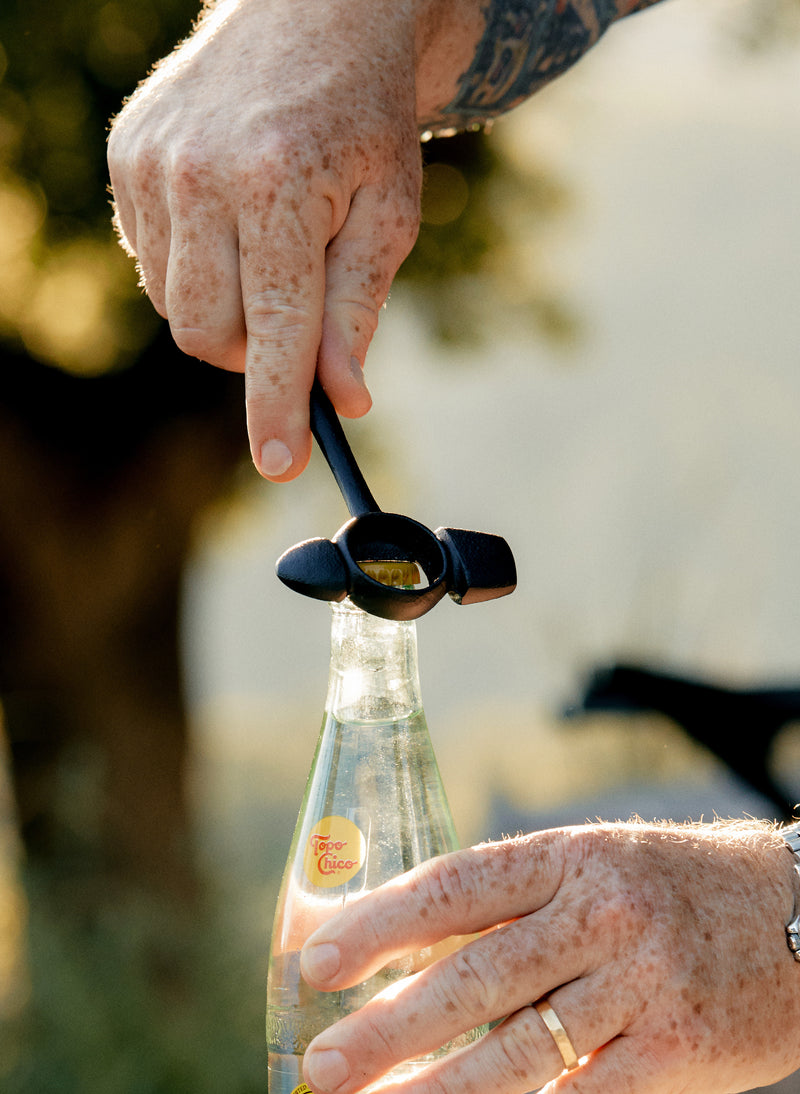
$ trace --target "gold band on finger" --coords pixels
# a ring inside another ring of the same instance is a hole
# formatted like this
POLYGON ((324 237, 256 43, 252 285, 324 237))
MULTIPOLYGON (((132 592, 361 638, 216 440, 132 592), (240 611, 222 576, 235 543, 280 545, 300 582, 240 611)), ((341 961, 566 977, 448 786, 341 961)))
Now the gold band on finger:
POLYGON ((576 1069, 579 1065, 579 1059, 572 1043, 566 1031, 560 1021, 555 1011, 546 999, 531 1004, 538 1012, 551 1035, 562 1058, 565 1070, 570 1071, 576 1069))

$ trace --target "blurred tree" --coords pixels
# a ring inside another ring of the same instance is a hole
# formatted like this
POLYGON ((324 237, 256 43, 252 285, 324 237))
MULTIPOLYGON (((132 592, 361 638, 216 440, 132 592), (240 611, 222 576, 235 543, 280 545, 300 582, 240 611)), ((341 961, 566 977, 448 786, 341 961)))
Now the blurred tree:
POLYGON ((521 171, 500 154, 490 136, 482 130, 429 141, 423 145, 424 162, 421 230, 415 247, 399 272, 398 281, 409 286, 419 314, 436 338, 448 343, 477 343, 497 330, 499 321, 512 325, 522 335, 544 338, 555 346, 567 346, 580 332, 579 318, 570 304, 552 285, 536 255, 526 265, 518 262, 519 238, 514 226, 516 216, 526 224, 550 225, 552 218, 562 216, 570 209, 570 188, 545 165, 538 171, 521 171))
MULTIPOLYGON (((180 576, 190 547, 193 517, 214 497, 227 491, 245 446, 240 378, 190 362, 176 351, 164 326, 137 287, 134 266, 118 247, 111 229, 104 140, 108 119, 156 59, 188 32, 198 11, 194 0, 10 0, 0 8, 0 353, 5 381, 0 396, 4 455, 0 499, 7 520, 0 541, 0 595, 3 607, 0 671, 18 806, 28 850, 36 855, 57 848, 82 825, 83 841, 123 875, 180 889, 190 874, 182 780, 186 741, 176 644, 180 576), (82 789, 81 825, 57 788, 67 760, 97 772, 95 812, 82 789)), ((523 179, 493 153, 484 135, 474 133, 426 144, 423 222, 418 245, 400 273, 437 336, 447 339, 477 337, 517 280, 505 258, 513 243, 497 208, 524 198, 530 215, 550 215, 563 207, 564 189, 547 178, 523 179)), ((563 337, 572 327, 567 312, 538 289, 522 299, 522 309, 552 335, 563 337)))
MULTIPOLYGON (((223 374, 177 355, 163 327, 137 366, 87 379, 44 366, 7 348, 2 359, 8 378, 1 401, 0 522, 0 674, 19 818, 28 852, 70 872, 80 863, 93 869, 107 897, 111 879, 129 880, 175 895, 190 895, 194 883, 183 779, 187 737, 182 701, 178 624, 181 580, 196 514, 229 488, 241 454, 244 420, 239 387, 223 374)), ((102 894, 90 886, 80 898, 102 894)))
POLYGON ((118 247, 111 231, 105 155, 106 122, 153 60, 189 29, 195 5, 182 0, 160 3, 10 1, 0 8, 0 355, 2 361, 0 506, 4 517, 0 539, 0 679, 18 814, 29 855, 72 864, 78 851, 104 875, 184 896, 194 889, 183 778, 186 738, 177 650, 178 601, 194 516, 211 499, 228 490, 245 445, 240 379, 184 359, 138 288, 132 265, 118 247))
POLYGON ((116 247, 110 227, 104 140, 109 117, 146 71, 151 61, 188 30, 195 5, 185 0, 168 0, 160 4, 79 0, 75 3, 10 0, 0 8, 0 239, 3 243, 0 269, 0 332, 6 341, 42 361, 86 375, 132 363, 154 337, 159 321, 142 299, 131 264, 116 247))

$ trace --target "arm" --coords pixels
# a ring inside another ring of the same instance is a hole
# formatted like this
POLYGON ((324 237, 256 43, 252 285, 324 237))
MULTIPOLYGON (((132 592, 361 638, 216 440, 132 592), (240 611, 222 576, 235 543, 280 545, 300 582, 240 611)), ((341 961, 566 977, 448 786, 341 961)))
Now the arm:
MULTIPOLYGON (((437 95, 430 97, 439 63, 440 42, 433 51, 420 51, 417 67, 419 87, 427 94, 418 96, 418 111, 421 128, 436 132, 481 125, 514 107, 576 63, 616 19, 655 4, 657 0, 490 0, 479 3, 478 33, 467 36, 468 46, 464 66, 449 67, 444 85, 436 87, 437 95)), ((457 25, 460 15, 453 12, 453 25, 457 25)))
POLYGON ((367 349, 394 275, 417 238, 421 173, 418 129, 461 127, 504 111, 579 58, 630 0, 271 0, 219 0, 206 9, 191 37, 157 67, 114 120, 109 141, 109 166, 115 201, 115 220, 123 245, 137 258, 143 286, 185 353, 245 374, 248 425, 254 462, 265 476, 283 482, 300 474, 309 457, 308 397, 315 369, 341 415, 359 416, 371 406, 362 372, 367 349))
POLYGON ((545 1086, 562 1094, 670 1094, 721 1094, 773 1082, 800 1066, 800 967, 788 948, 784 928, 793 910, 794 870, 783 841, 766 826, 598 825, 550 831, 443 856, 371 893, 317 930, 303 949, 302 972, 312 986, 326 991, 358 983, 393 957, 454 935, 486 932, 465 947, 390 989, 318 1036, 305 1053, 305 1077, 317 1094, 354 1094, 403 1059, 416 1057, 479 1025, 500 1021, 483 1039, 439 1061, 403 1087, 404 1094, 448 1094, 479 1090, 484 1094, 518 1094, 545 1086), (566 1072, 554 1040, 531 1003, 547 997, 583 1062, 574 1072, 566 1072))

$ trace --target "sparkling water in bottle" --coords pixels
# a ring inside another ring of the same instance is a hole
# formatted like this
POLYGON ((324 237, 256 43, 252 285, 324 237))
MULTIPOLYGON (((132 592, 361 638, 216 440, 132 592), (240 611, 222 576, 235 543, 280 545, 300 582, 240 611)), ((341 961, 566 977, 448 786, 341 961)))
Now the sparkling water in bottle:
MULTIPOLYGON (((421 968, 462 944, 465 939, 453 939, 395 962, 359 986, 332 993, 314 991, 302 980, 299 967, 300 948, 314 929, 353 900, 421 862, 457 847, 454 825, 435 758, 420 698, 415 622, 389 621, 367 614, 347 601, 332 606, 331 661, 328 693, 323 723, 280 890, 273 930, 267 990, 268 1094, 314 1094, 301 1078, 305 1048, 316 1035, 395 980, 421 968)), ((390 585, 415 582, 413 563, 364 563, 372 576, 390 585)), ((474 1030, 429 1057, 401 1065, 392 1075, 411 1074, 441 1053, 477 1038, 482 1030, 474 1030)))

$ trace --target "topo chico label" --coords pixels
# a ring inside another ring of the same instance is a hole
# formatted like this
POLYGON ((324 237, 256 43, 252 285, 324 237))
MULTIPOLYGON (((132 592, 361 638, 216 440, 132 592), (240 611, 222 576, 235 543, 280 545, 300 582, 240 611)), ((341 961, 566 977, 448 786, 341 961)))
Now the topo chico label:
POLYGON ((343 884, 355 877, 364 864, 366 855, 366 842, 362 832, 353 822, 344 817, 334 815, 323 818, 313 827, 307 839, 304 857, 304 871, 310 882, 316 886, 328 888, 343 884))

